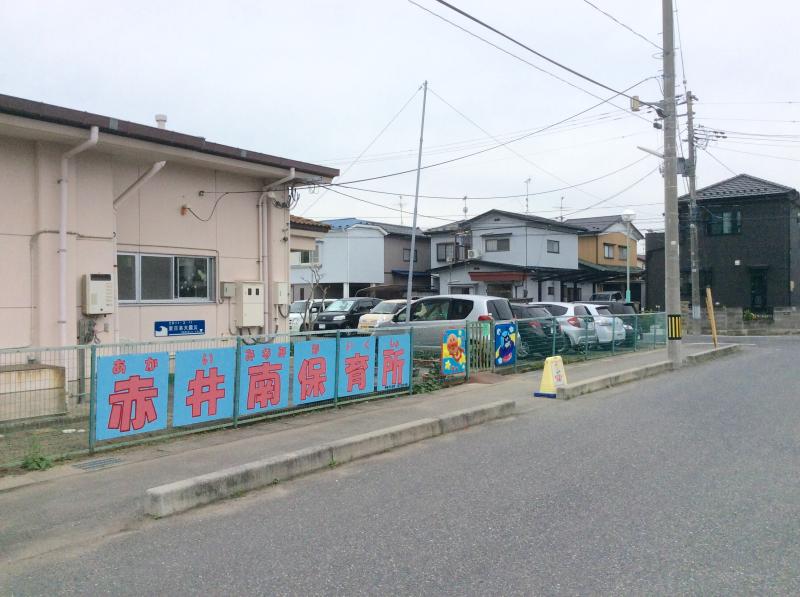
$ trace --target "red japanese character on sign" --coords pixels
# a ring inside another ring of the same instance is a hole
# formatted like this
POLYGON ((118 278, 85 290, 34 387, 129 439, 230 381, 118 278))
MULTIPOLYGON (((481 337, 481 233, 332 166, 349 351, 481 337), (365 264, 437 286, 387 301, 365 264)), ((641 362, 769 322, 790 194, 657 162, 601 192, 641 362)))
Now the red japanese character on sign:
POLYGON ((298 379, 300 383, 300 397, 301 401, 310 397, 314 397, 323 395, 325 391, 325 382, 327 381, 326 368, 326 361, 322 356, 304 360, 299 370, 298 379))
POLYGON ((318 354, 320 349, 320 348, 319 344, 312 344, 311 350, 314 355, 318 354))
POLYGON ((271 355, 271 350, 268 348, 264 348, 262 351, 262 358, 266 360, 270 359, 271 355))
POLYGON ((155 370, 158 366, 158 360, 152 357, 146 357, 144 365, 146 372, 151 372, 155 370))
POLYGON ((202 363, 204 366, 213 363, 213 355, 212 353, 208 353, 203 355, 202 359, 202 363))
POLYGON ((192 410, 192 418, 202 416, 202 405, 207 403, 207 415, 210 416, 216 415, 217 409, 217 402, 225 397, 225 391, 222 385, 224 382, 224 375, 219 374, 217 367, 211 367, 206 377, 204 369, 197 369, 195 376, 188 384, 189 393, 186 397, 186 406, 190 406, 192 410))
POLYGON ((126 371, 126 362, 122 359, 118 359, 113 362, 112 373, 113 375, 124 374, 126 371))
POLYGON ((365 390, 367 382, 366 373, 368 367, 369 355, 356 354, 345 359, 345 373, 347 376, 347 391, 351 392, 356 385, 360 390, 365 390))
POLYGON ((245 360, 249 362, 253 361, 255 357, 255 353, 253 349, 246 349, 245 352, 245 360))
POLYGON ((286 357, 287 353, 287 350, 285 346, 280 346, 278 350, 278 353, 279 357, 283 358, 286 357))
POLYGON ((401 385, 403 382, 403 373, 405 361, 401 358, 405 352, 401 349, 387 349, 383 351, 383 359, 382 386, 393 385, 401 385), (386 383, 390 375, 392 379, 392 384, 386 383))
POLYGON ((257 406, 264 408, 269 405, 276 406, 280 404, 281 384, 281 379, 279 373, 282 368, 282 364, 273 364, 265 362, 259 365, 248 367, 249 385, 247 396, 247 409, 252 410, 257 406))
POLYGON ((116 429, 122 432, 141 429, 145 424, 153 422, 157 419, 157 414, 152 400, 158 396, 158 390, 154 385, 154 378, 142 378, 137 375, 132 375, 129 379, 115 381, 114 388, 115 393, 109 395, 108 400, 111 410, 108 425, 108 429, 116 429))

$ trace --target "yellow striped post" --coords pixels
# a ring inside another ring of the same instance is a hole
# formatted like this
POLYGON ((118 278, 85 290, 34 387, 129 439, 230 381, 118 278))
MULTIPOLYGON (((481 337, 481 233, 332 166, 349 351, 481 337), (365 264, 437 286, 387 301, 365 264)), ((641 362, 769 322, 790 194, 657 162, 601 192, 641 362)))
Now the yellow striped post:
POLYGON ((681 315, 668 314, 668 340, 678 340, 682 339, 682 320, 681 315))

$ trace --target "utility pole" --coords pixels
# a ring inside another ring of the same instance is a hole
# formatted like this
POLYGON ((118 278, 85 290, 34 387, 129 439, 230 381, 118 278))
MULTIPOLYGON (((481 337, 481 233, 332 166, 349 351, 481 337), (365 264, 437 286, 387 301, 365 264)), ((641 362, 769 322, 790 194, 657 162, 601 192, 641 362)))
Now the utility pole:
POLYGON ((398 195, 399 199, 400 221, 400 226, 404 225, 404 214, 403 210, 404 204, 402 195, 398 195))
POLYGON ((468 209, 467 204, 467 198, 469 198, 465 195, 463 198, 463 202, 464 202, 463 208, 464 220, 468 219, 467 218, 468 209))
POLYGON ((665 213, 665 303, 667 319, 667 338, 668 358, 676 369, 682 365, 681 349, 682 345, 680 323, 681 309, 680 298, 679 239, 677 194, 676 110, 675 83, 675 56, 672 0, 662 0, 664 95, 663 105, 664 117, 664 191, 665 213))
POLYGON ((526 185, 525 211, 525 214, 528 215, 529 213, 529 185, 532 179, 529 177, 524 181, 526 185))
POLYGON ((412 287, 414 267, 414 258, 416 239, 418 208, 418 204, 420 180, 424 129, 427 92, 427 81, 423 82, 423 99, 418 158, 415 193, 413 214, 409 266, 407 286, 406 307, 406 321, 411 322, 410 310, 412 293, 412 287))
POLYGON ((693 112, 693 97, 691 91, 686 91, 686 98, 689 160, 688 158, 688 170, 690 201, 690 246, 691 268, 691 289, 693 333, 700 333, 701 306, 699 272, 698 221, 698 215, 696 191, 696 153, 694 137, 693 112))

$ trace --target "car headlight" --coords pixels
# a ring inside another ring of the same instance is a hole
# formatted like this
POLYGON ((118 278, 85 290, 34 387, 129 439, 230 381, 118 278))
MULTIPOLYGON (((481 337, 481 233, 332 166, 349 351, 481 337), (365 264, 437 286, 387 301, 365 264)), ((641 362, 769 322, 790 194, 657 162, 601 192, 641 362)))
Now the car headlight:
POLYGON ((345 315, 337 315, 332 318, 334 322, 335 321, 341 321, 345 320, 345 315))
POLYGON ((632 326, 628 324, 624 324, 624 329, 627 331, 633 331, 633 327, 632 326))

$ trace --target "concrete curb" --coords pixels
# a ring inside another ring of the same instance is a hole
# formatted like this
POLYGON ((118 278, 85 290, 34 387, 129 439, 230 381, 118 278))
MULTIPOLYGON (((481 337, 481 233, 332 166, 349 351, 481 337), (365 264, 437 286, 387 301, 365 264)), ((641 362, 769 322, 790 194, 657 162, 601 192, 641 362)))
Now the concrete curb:
MULTIPOLYGON (((600 376, 562 387, 557 389, 556 398, 562 400, 568 400, 586 394, 649 377, 673 370, 672 363, 668 361, 662 361, 644 366, 630 369, 604 376, 600 376)), ((684 360, 684 366, 692 366, 735 353, 741 349, 740 345, 732 344, 686 356, 684 360)))
POLYGON ((517 407, 515 401, 499 401, 479 407, 452 412, 438 418, 428 418, 351 437, 297 451, 148 489, 145 494, 144 507, 145 513, 156 518, 166 517, 202 505, 210 503, 335 465, 376 454, 426 439, 512 415, 517 407))

